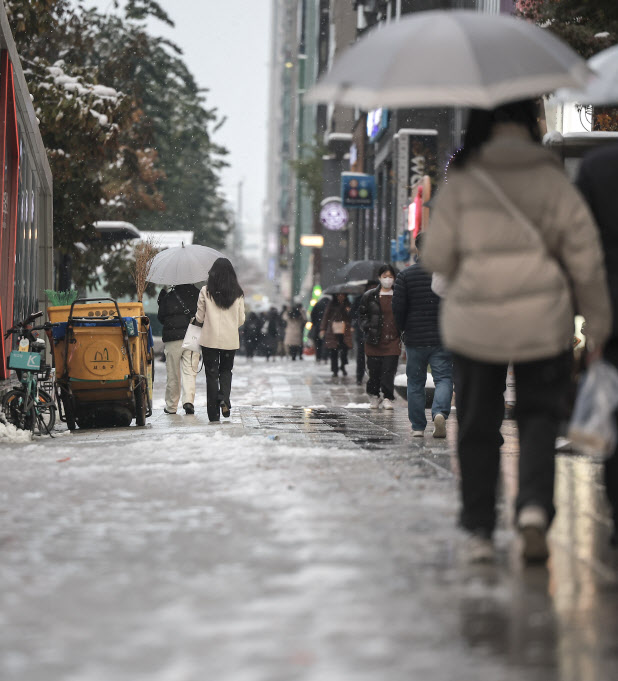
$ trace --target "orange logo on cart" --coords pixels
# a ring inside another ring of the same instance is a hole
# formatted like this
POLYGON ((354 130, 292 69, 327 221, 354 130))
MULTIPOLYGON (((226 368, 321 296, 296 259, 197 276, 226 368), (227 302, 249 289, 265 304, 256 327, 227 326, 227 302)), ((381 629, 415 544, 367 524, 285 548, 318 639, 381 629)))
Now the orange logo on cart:
POLYGON ((120 359, 118 349, 114 346, 100 341, 91 344, 86 349, 84 353, 84 362, 88 371, 97 376, 107 376, 116 369, 120 359))

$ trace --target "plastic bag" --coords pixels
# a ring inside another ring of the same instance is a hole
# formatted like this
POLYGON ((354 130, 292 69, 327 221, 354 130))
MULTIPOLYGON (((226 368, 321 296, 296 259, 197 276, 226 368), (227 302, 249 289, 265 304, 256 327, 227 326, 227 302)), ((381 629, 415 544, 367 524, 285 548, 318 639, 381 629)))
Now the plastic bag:
POLYGON ((618 371, 613 365, 601 360, 593 363, 586 373, 579 388, 571 421, 569 427, 568 436, 575 448, 591 456, 608 456, 614 451, 618 437, 616 422, 616 411, 618 407, 618 371))

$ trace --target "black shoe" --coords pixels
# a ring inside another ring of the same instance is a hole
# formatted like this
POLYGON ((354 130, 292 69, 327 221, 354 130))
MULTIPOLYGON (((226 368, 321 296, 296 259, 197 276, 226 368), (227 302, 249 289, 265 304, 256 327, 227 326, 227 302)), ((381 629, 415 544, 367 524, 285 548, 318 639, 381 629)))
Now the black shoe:
POLYGON ((338 372, 334 371, 336 372, 332 372, 333 376, 333 377, 337 377, 338 376, 338 372))
POLYGON ((363 382, 362 378, 358 378, 356 381, 357 386, 362 386, 363 382))
POLYGON ((191 415, 195 414, 194 405, 190 403, 185 403, 183 406, 184 409, 186 414, 191 415))
POLYGON ((342 366, 341 371, 343 376, 347 376, 347 372, 344 366, 343 368, 342 366))
POLYGON ((175 412, 173 412, 169 411, 165 408, 164 407, 164 412, 165 414, 174 415, 177 413, 175 412))
POLYGON ((230 408, 226 403, 222 402, 221 401, 220 406, 221 414, 226 418, 230 418, 230 408))

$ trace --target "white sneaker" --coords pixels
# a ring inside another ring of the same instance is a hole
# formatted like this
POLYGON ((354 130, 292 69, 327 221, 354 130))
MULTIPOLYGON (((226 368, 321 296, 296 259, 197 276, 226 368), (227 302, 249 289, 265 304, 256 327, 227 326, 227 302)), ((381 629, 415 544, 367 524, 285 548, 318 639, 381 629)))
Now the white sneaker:
POLYGON ((382 404, 382 408, 386 410, 393 410, 394 408, 394 400, 389 399, 385 397, 382 404))
POLYGON ((446 420, 443 414, 440 413, 435 416, 434 421, 434 425, 433 438, 446 438, 446 420))
POLYGON ((412 437, 423 438, 424 436, 424 431, 420 430, 413 430, 412 435, 414 436, 412 437))
POLYGON ((481 534, 471 533, 466 537, 465 548, 466 558, 468 563, 490 563, 495 561, 495 550, 492 540, 481 534))
POLYGON ((531 505, 523 507, 518 516, 517 524, 523 543, 522 552, 522 556, 526 562, 545 562, 549 555, 547 540, 548 517, 546 512, 541 506, 535 505, 531 505))
POLYGON ((378 409, 380 405, 380 399, 378 396, 370 395, 369 398, 370 408, 373 409, 378 409))

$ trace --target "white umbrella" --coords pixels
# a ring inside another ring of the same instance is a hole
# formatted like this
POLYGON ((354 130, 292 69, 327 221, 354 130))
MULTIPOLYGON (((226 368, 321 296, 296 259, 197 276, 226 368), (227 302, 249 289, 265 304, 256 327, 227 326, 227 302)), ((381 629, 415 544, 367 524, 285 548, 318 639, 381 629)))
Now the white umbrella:
POLYGON ((600 106, 618 104, 618 45, 615 45, 598 53, 588 60, 588 66, 596 75, 589 81, 587 86, 580 90, 562 89, 556 93, 556 98, 564 102, 572 102, 600 106))
POLYGON ((157 254, 153 260, 146 280, 157 284, 174 285, 197 283, 206 280, 211 267, 217 259, 226 256, 214 249, 199 245, 184 245, 180 247, 168 248, 157 254))
POLYGON ((400 108, 419 106, 466 106, 491 109, 502 103, 538 96, 561 87, 582 87, 591 74, 584 60, 567 45, 550 33, 524 20, 504 15, 491 15, 468 10, 414 12, 400 20, 376 27, 342 54, 333 67, 307 94, 306 100, 311 102, 334 102, 341 105, 359 107, 367 110, 381 107, 400 108))

